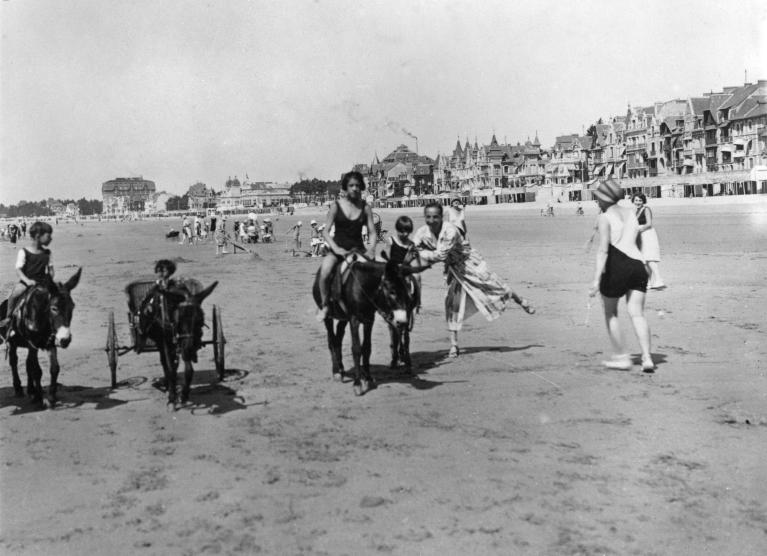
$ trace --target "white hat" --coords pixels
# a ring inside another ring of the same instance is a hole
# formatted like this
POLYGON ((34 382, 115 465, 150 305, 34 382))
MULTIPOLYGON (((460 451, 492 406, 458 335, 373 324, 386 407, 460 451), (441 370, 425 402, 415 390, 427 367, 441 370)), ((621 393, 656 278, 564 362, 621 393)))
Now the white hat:
POLYGON ((302 222, 300 221, 298 221, 297 224, 297 226, 302 226, 302 222))
POLYGON ((312 219, 310 223, 310 225, 318 224, 317 223, 317 221, 313 219, 312 219))

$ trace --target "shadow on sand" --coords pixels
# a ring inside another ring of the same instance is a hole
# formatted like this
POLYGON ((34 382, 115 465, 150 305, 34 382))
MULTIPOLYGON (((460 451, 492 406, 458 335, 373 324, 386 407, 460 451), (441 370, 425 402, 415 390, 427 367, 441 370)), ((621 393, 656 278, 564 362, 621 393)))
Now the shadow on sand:
MULTIPOLYGON (((99 387, 95 388, 76 385, 68 386, 58 382, 58 401, 53 409, 58 410, 76 408, 88 404, 94 404, 94 409, 99 410, 111 409, 128 403, 128 401, 110 398, 113 391, 110 387, 99 387)), ((28 396, 16 397, 12 387, 0 388, 0 409, 7 407, 16 407, 11 415, 18 415, 40 411, 51 407, 47 397, 47 386, 45 386, 45 408, 32 403, 28 396)))
MULTIPOLYGON (((249 375, 249 371, 240 369, 226 369, 223 382, 216 382, 216 370, 195 370, 190 395, 190 401, 186 404, 179 406, 178 409, 189 411, 194 414, 222 415, 237 410, 243 410, 251 406, 260 405, 265 405, 266 401, 247 404, 242 396, 238 396, 236 390, 224 384, 226 382, 242 380, 249 375)), ((163 379, 157 378, 152 381, 152 387, 163 392, 168 392, 163 379)), ((183 378, 183 373, 179 373, 179 389, 183 378)))
MULTIPOLYGON (((448 358, 448 350, 444 350, 416 352, 411 353, 412 369, 411 373, 407 373, 402 366, 393 369, 387 366, 371 364, 371 374, 378 385, 394 383, 409 384, 414 388, 420 390, 428 390, 447 383, 466 383, 470 380, 438 381, 425 379, 420 376, 431 370, 455 361, 460 361, 463 356, 479 353, 504 353, 525 350, 535 347, 545 347, 536 343, 524 346, 480 346, 461 349, 461 356, 457 358, 448 358)), ((348 368, 344 373, 343 383, 352 382, 352 377, 348 368)))

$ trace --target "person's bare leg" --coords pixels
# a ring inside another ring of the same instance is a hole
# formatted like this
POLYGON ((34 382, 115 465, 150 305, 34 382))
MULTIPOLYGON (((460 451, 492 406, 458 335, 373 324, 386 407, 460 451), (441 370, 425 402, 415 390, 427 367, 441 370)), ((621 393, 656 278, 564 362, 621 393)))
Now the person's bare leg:
POLYGON ((316 317, 318 321, 322 321, 326 318, 328 313, 328 303, 330 291, 330 278, 333 270, 338 261, 334 253, 328 253, 323 259, 321 263, 318 283, 319 287, 321 300, 321 306, 318 311, 316 317))
POLYGON ((665 285, 659 271, 659 266, 657 261, 649 261, 648 264, 651 272, 650 281, 650 288, 664 288, 665 285))
POLYGON ((618 316, 618 305, 621 298, 614 298, 602 296, 606 325, 609 337, 613 350, 613 355, 611 359, 603 363, 607 368, 627 369, 631 366, 629 356, 624 350, 624 342, 618 316))
POLYGON ((633 327, 639 342, 642 355, 642 369, 649 372, 655 368, 651 354, 651 339, 649 325, 644 315, 644 309, 646 293, 634 290, 630 290, 627 295, 627 309, 632 321, 633 327))
POLYGON ((511 295, 512 299, 518 304, 529 314, 535 314, 535 309, 530 302, 530 301, 525 298, 519 296, 514 292, 512 290, 511 295))
POLYGON ((448 355, 451 357, 457 357, 460 352, 458 344, 458 330, 449 330, 450 341, 451 347, 448 355))

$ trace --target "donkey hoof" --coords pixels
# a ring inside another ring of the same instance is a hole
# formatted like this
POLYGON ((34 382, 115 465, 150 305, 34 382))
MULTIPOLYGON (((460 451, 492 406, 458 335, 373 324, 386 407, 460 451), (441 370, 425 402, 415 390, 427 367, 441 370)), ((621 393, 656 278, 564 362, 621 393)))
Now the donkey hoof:
POLYGON ((334 372, 332 376, 334 381, 337 382, 341 382, 343 379, 343 373, 341 372, 334 372))
POLYGON ((398 360, 396 359, 392 359, 389 366, 390 369, 396 369, 398 366, 398 360))
POLYGON ((356 396, 361 396, 365 393, 361 384, 356 384, 354 385, 353 386, 354 392, 356 396))

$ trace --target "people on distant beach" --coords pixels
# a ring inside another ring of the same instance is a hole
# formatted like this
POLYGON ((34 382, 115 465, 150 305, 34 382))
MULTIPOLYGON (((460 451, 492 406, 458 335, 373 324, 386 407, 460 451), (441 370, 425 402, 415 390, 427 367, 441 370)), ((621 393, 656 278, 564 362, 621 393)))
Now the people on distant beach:
POLYGON ((312 219, 310 222, 310 242, 311 254, 316 257, 319 256, 321 247, 323 241, 322 233, 316 220, 312 219))
POLYGON ((182 236, 180 244, 187 243, 191 245, 192 241, 191 222, 189 216, 185 215, 182 221, 182 236))
POLYGON ((631 356, 625 350, 623 337, 618 317, 618 305, 621 298, 625 297, 629 315, 641 349, 641 365, 644 372, 654 372, 655 367, 650 350, 650 329, 644 314, 644 308, 648 279, 643 256, 637 245, 640 226, 634 210, 617 204, 624 196, 620 185, 610 178, 600 184, 594 194, 601 211, 598 220, 599 238, 594 279, 588 294, 593 297, 599 291, 602 296, 606 324, 614 355, 603 362, 604 366, 611 369, 628 370, 632 368, 631 356))
POLYGON ((41 283, 45 283, 54 279, 54 270, 52 254, 48 246, 52 240, 52 227, 46 222, 36 221, 29 228, 30 243, 29 247, 19 249, 16 259, 15 268, 19 280, 14 286, 7 301, 5 318, 0 322, 0 328, 8 325, 12 313, 17 301, 27 289, 41 283))
POLYGON ((636 208, 636 213, 639 224, 639 229, 640 233, 638 241, 642 254, 650 270, 650 275, 648 285, 648 289, 665 289, 665 285, 659 271, 660 251, 658 236, 653 223, 653 215, 651 210, 647 205, 647 197, 642 193, 635 193, 632 197, 632 202, 636 208))
POLYGON ((10 223, 7 228, 7 235, 9 240, 11 244, 16 244, 18 238, 20 234, 20 228, 14 223, 10 223))
POLYGON ((216 223, 216 228, 214 234, 216 245, 216 255, 223 254, 227 254, 228 252, 226 248, 229 239, 226 230, 226 217, 222 217, 220 221, 216 223))
POLYGON ((489 270, 486 263, 479 253, 465 240, 456 226, 443 220, 443 206, 437 202, 431 202, 424 207, 425 225, 416 231, 413 241, 418 248, 421 260, 431 264, 443 261, 447 282, 447 291, 445 301, 446 317, 451 346, 448 355, 453 358, 459 356, 458 333, 462 327, 464 320, 476 312, 480 312, 489 320, 495 320, 506 308, 510 298, 518 304, 529 314, 533 314, 535 310, 527 299, 521 298, 515 293, 494 273, 489 270))
POLYGON ((353 250, 365 253, 370 260, 374 260, 377 238, 373 233, 371 242, 366 250, 362 235, 362 226, 367 226, 369 230, 374 230, 373 214, 371 208, 362 197, 362 192, 366 189, 363 175, 356 171, 352 171, 343 176, 340 189, 347 193, 339 198, 330 207, 326 220, 325 229, 323 233, 325 241, 329 247, 329 252, 323 259, 320 267, 319 284, 321 299, 321 306, 317 314, 317 320, 321 322, 327 317, 330 292, 330 278, 338 262, 353 250), (333 226, 335 231, 332 237, 329 232, 333 226))
POLYGON ((296 224, 289 229, 289 232, 293 232, 294 248, 293 246, 294 251, 299 251, 301 248, 301 233, 302 221, 299 220, 296 224))

